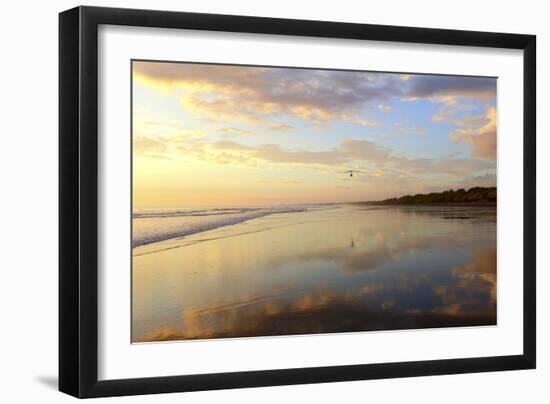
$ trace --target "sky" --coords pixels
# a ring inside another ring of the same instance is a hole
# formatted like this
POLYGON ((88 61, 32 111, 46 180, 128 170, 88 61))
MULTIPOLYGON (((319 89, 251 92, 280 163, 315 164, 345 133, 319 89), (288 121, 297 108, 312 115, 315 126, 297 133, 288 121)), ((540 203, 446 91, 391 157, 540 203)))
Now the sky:
POLYGON ((233 207, 379 200, 408 194, 432 192, 476 186, 496 186, 496 78, 269 67, 140 61, 132 61, 133 205, 138 208, 233 207), (356 170, 351 178, 347 170, 356 170))

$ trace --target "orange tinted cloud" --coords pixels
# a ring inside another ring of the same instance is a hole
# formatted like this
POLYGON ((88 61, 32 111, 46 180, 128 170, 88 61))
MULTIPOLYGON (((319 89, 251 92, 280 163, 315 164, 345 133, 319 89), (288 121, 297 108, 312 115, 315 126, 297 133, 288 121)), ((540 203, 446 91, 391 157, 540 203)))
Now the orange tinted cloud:
POLYGON ((496 114, 496 108, 492 107, 489 107, 486 112, 486 123, 480 127, 474 128, 467 127, 457 129, 453 132, 450 135, 451 140, 472 145, 472 156, 490 160, 496 160, 497 145, 496 128, 497 117, 496 114))
POLYGON ((181 95, 182 106, 194 113, 216 120, 231 120, 252 125, 263 124, 278 114, 284 114, 317 124, 333 121, 343 121, 364 126, 376 126, 381 124, 364 115, 376 110, 390 112, 392 107, 386 103, 393 97, 410 100, 426 99, 445 104, 454 104, 457 98, 473 98, 487 100, 496 96, 496 79, 478 77, 413 75, 292 68, 270 68, 242 66, 183 63, 142 62, 133 62, 134 79, 144 85, 163 91, 181 95))
POLYGON ((133 62, 133 79, 145 86, 169 93, 183 92, 179 102, 188 111, 216 121, 234 121, 254 126, 265 125, 276 130, 283 128, 276 122, 269 120, 278 114, 286 114, 307 121, 320 124, 335 120, 345 121, 364 126, 375 126, 379 123, 366 118, 355 109, 366 100, 350 99, 349 95, 338 94, 349 92, 344 88, 334 86, 339 85, 332 80, 320 80, 317 71, 308 71, 305 77, 301 69, 272 69, 234 66, 145 62, 133 62))

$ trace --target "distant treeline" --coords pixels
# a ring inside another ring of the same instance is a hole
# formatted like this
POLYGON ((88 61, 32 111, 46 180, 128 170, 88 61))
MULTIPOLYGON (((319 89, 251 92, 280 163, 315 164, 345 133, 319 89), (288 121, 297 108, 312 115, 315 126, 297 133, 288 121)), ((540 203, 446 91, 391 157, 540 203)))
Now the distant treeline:
POLYGON ((480 203, 496 203, 497 199, 497 187, 474 187, 467 190, 463 189, 463 188, 455 190, 447 190, 442 192, 425 194, 407 195, 397 198, 392 198, 381 201, 373 202, 368 202, 375 204, 403 205, 412 204, 429 204, 480 203))

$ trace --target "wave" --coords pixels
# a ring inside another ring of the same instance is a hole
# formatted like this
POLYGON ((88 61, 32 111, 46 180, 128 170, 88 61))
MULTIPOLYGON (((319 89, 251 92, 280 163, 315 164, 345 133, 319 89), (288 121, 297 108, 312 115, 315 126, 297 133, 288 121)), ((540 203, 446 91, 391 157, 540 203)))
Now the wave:
POLYGON ((133 213, 133 234, 132 247, 136 247, 171 239, 183 237, 222 227, 236 224, 274 214, 301 212, 308 210, 318 210, 324 207, 311 206, 302 206, 262 208, 225 208, 203 209, 162 209, 137 211, 133 213))
MULTIPOLYGON (((165 251, 188 246, 193 245, 199 244, 205 242, 223 239, 245 235, 258 233, 271 230, 278 227, 282 227, 281 225, 276 227, 268 227, 251 231, 247 231, 239 233, 230 234, 223 236, 219 236, 215 237, 192 240, 185 242, 178 243, 174 245, 163 246, 156 249, 149 249, 139 253, 133 254, 134 257, 145 255, 153 254, 159 252, 165 251)), ((180 237, 179 239, 184 237, 180 237)))
POLYGON ((235 213, 241 213, 259 210, 259 208, 213 208, 211 209, 157 209, 145 210, 138 212, 134 212, 132 216, 134 218, 178 217, 179 216, 204 216, 223 215, 235 213))

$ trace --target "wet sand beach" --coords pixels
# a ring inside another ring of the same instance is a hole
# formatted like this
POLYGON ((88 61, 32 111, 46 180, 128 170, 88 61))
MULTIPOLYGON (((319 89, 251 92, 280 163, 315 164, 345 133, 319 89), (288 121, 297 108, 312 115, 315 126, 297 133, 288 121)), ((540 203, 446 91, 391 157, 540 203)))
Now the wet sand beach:
POLYGON ((340 332, 490 325, 496 324, 496 208, 459 206, 384 206, 334 205, 321 208, 269 214, 241 222, 138 246, 133 248, 132 341, 137 342, 340 332))

